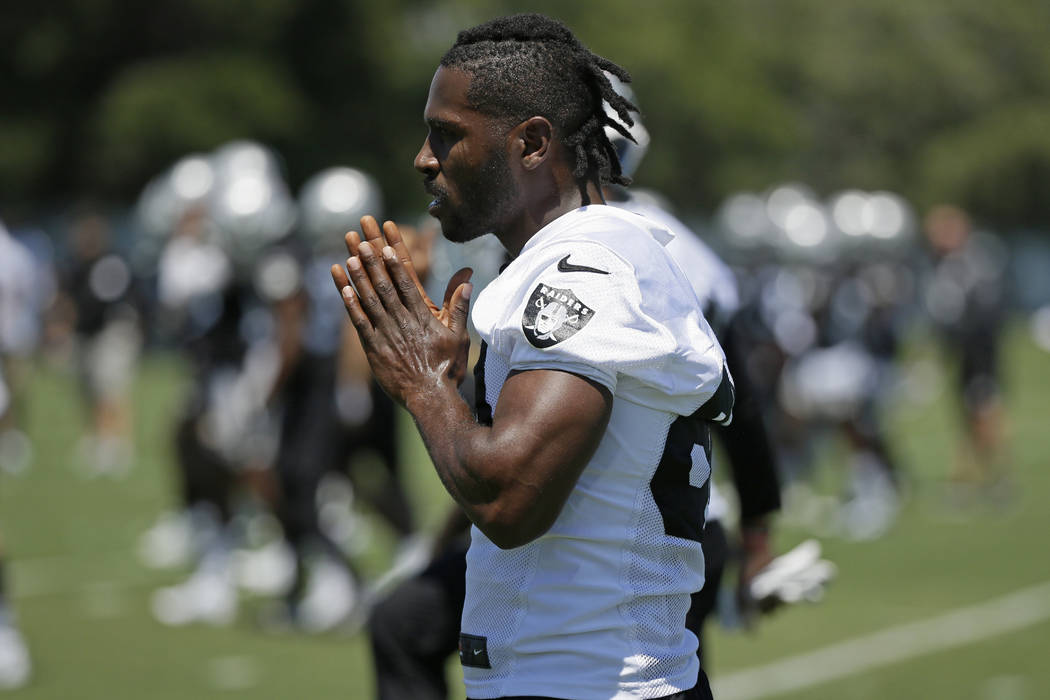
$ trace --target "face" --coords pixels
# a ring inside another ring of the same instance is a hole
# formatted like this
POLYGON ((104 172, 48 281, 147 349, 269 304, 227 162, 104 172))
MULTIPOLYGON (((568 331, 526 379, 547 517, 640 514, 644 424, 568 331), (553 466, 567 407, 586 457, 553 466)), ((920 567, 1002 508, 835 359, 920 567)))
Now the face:
POLYGON ((947 255, 962 248, 966 243, 969 236, 970 224, 968 217, 963 211, 952 206, 941 205, 936 207, 927 215, 925 225, 925 232, 932 248, 939 255, 947 255))
POLYGON ((516 209, 516 190, 508 159, 508 129, 501 128, 495 119, 470 108, 467 98, 471 77, 463 71, 440 67, 433 78, 424 114, 428 130, 427 137, 413 164, 425 176, 424 189, 434 197, 427 211, 441 222, 443 235, 453 242, 464 242, 488 233, 501 231, 516 209))

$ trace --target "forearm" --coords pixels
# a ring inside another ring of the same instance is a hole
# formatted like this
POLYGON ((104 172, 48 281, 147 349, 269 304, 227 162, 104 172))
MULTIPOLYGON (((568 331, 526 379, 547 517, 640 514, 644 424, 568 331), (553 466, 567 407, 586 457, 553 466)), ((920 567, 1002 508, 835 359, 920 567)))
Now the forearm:
POLYGON ((491 427, 478 424, 450 380, 418 387, 406 400, 443 483, 474 524, 497 545, 504 548, 520 546, 542 535, 552 526, 603 435, 611 412, 612 396, 607 389, 574 374, 550 370, 514 373, 503 384, 491 427))
POLYGON ((541 490, 518 478, 527 471, 528 455, 518 450, 503 436, 491 427, 478 424, 468 406, 450 382, 419 391, 406 401, 406 407, 414 420, 443 485, 468 518, 497 545, 503 547, 519 546, 542 534, 550 524, 545 517, 546 509, 529 507, 541 490))
POLYGON ((477 434, 492 430, 476 422, 467 404, 451 384, 443 382, 435 386, 421 390, 406 399, 406 408, 412 416, 441 481, 454 500, 470 514, 474 506, 490 502, 493 498, 493 488, 485 476, 477 473, 465 460, 466 444, 484 437, 477 434))

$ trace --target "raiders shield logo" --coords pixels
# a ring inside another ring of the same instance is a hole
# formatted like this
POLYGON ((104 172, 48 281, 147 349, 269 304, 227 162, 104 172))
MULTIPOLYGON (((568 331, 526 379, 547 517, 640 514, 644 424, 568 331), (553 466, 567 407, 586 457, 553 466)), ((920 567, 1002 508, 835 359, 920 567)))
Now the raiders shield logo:
POLYGON ((552 287, 541 283, 532 293, 526 306, 522 319, 522 330, 531 344, 539 348, 546 348, 567 339, 583 328, 591 319, 594 314, 593 310, 578 299, 572 290, 552 287))

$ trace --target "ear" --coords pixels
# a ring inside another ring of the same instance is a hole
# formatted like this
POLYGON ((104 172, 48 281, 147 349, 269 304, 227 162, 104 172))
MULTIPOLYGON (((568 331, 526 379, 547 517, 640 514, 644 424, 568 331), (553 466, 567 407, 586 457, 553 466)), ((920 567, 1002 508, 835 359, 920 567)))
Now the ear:
POLYGON ((547 119, 541 116, 534 116, 519 124, 516 130, 521 149, 521 164, 527 170, 533 170, 546 160, 551 153, 553 134, 553 127, 547 119))

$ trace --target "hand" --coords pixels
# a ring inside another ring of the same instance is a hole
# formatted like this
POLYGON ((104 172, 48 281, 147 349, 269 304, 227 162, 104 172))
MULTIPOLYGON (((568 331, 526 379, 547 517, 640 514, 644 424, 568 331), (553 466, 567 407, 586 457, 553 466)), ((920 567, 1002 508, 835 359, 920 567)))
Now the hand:
POLYGON ((427 282, 430 269, 431 256, 436 238, 440 230, 439 225, 436 221, 432 223, 426 222, 422 227, 401 224, 398 228, 402 239, 407 247, 411 257, 411 261, 417 277, 425 283, 427 282))
POLYGON ((757 603, 758 611, 767 612, 781 606, 803 602, 816 602, 821 600, 829 583, 836 576, 837 568, 832 562, 821 558, 821 545, 815 540, 811 539, 803 542, 786 553, 776 557, 751 578, 749 589, 749 597, 757 603))
POLYGON ((756 600, 751 593, 751 584, 755 576, 768 566, 774 559, 770 543, 770 536, 768 523, 747 523, 742 527, 741 538, 742 555, 738 571, 737 592, 737 603, 746 627, 751 626, 758 614, 771 612, 776 606, 770 599, 756 600))
MULTIPOLYGON (((451 297, 460 285, 468 282, 473 272, 471 268, 462 268, 455 273, 447 284, 442 306, 438 307, 428 296, 421 282, 407 242, 394 222, 386 220, 381 229, 373 216, 366 216, 361 218, 361 224, 364 240, 374 246, 374 250, 379 251, 387 244, 394 249, 396 255, 414 282, 424 302, 438 319, 448 326, 451 309, 451 297)), ((355 231, 350 231, 345 236, 345 243, 351 256, 357 256, 362 235, 355 231)))
POLYGON ((467 332, 467 315, 471 290, 469 269, 460 270, 449 283, 442 307, 438 308, 425 294, 416 275, 407 249, 395 224, 387 221, 382 231, 371 216, 361 220, 365 241, 355 232, 347 233, 346 240, 350 255, 345 268, 335 264, 331 271, 351 321, 359 336, 376 379, 389 395, 404 406, 417 392, 425 392, 435 384, 450 381, 458 385, 465 376, 469 343, 467 332))

